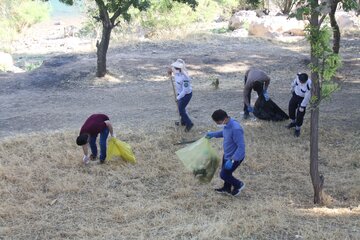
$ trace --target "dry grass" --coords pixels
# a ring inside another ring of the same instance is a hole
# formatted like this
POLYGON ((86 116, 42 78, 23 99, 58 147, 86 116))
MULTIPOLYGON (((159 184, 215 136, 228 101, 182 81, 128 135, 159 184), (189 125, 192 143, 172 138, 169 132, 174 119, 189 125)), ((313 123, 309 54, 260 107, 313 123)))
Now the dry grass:
MULTIPOLYGON (((138 164, 134 165, 111 162, 101 166, 94 161, 87 168, 81 165, 82 152, 74 143, 76 132, 59 132, 44 134, 35 134, 4 139, 0 143, 0 197, 0 239, 58 239, 62 238, 77 239, 360 239, 360 215, 359 198, 360 194, 359 141, 351 132, 341 132, 335 128, 331 133, 321 132, 320 156, 321 160, 320 170, 325 175, 326 206, 321 207, 312 205, 312 188, 308 171, 309 167, 307 131, 307 125, 302 138, 296 139, 283 127, 284 123, 273 123, 258 121, 247 121, 242 123, 246 131, 247 158, 236 173, 248 186, 238 198, 214 194, 213 189, 221 184, 217 174, 210 184, 202 185, 195 181, 191 173, 187 172, 173 153, 182 146, 172 145, 180 136, 170 126, 163 126, 162 130, 154 129, 117 132, 121 139, 131 144, 137 156, 138 164)), ((199 131, 204 132, 206 128, 198 128, 188 138, 199 137, 199 131)), ((221 150, 221 140, 213 140, 216 149, 221 150)))

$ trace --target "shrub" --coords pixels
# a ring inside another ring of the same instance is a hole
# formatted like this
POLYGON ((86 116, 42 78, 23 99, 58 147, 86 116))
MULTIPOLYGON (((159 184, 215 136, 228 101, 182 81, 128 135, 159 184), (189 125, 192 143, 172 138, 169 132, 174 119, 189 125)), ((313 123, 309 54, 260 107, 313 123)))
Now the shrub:
POLYGON ((48 4, 38 0, 33 1, 29 0, 21 0, 17 1, 9 0, 2 0, 0 3, 0 38, 3 43, 9 42, 15 38, 17 34, 23 30, 23 29, 48 18, 49 14, 49 9, 48 4))

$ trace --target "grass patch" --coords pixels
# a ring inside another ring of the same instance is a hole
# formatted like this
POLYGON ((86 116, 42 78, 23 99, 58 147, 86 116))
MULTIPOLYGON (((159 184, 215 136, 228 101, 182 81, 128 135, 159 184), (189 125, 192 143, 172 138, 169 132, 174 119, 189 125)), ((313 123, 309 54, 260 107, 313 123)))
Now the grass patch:
MULTIPOLYGON (((333 127, 332 133, 320 131, 320 156, 327 164, 320 164, 320 171, 325 175, 325 191, 329 199, 326 206, 321 207, 312 205, 312 188, 309 174, 308 141, 305 137, 295 139, 282 123, 273 123, 258 121, 247 121, 242 123, 246 133, 247 156, 245 161, 234 174, 245 182, 247 186, 238 198, 216 194, 213 189, 221 184, 217 173, 210 184, 199 184, 190 173, 186 171, 174 153, 180 146, 172 145, 181 137, 170 127, 160 130, 123 130, 116 135, 132 146, 138 161, 137 165, 125 164, 116 161, 102 165, 92 162, 88 168, 81 164, 82 154, 81 149, 75 145, 76 131, 51 133, 41 133, 2 139, 0 143, 0 216, 3 236, 22 239, 37 238, 68 238, 87 239, 91 238, 124 239, 186 239, 190 238, 203 239, 333 239, 360 238, 360 215, 359 198, 360 194, 359 169, 352 165, 359 155, 359 139, 353 137, 351 132, 342 132, 333 127), (338 144, 335 149, 332 144, 338 144)), ((221 140, 213 139, 212 144, 221 153, 221 140)), ((190 134, 189 138, 199 137, 195 132, 190 134)), ((212 128, 208 126, 198 131, 212 128)), ((308 134, 305 127, 304 136, 308 134)))

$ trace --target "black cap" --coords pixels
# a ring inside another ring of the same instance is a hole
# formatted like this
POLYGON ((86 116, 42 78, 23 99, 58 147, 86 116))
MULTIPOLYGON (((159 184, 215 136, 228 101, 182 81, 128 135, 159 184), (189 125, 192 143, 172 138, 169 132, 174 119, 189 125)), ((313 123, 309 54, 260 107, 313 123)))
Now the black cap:
POLYGON ((297 74, 298 78, 301 83, 305 83, 308 79, 308 75, 305 73, 299 73, 301 74, 297 74))

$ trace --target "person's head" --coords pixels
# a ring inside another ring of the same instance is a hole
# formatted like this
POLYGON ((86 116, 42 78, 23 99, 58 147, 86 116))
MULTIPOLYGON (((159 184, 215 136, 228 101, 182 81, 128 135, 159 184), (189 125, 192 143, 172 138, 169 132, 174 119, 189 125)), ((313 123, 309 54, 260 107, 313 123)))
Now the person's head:
POLYGON ((264 84, 258 81, 255 81, 253 85, 254 92, 255 90, 259 96, 260 96, 263 91, 263 86, 264 84))
POLYGON ((306 83, 308 79, 308 75, 305 73, 301 73, 297 74, 299 80, 302 84, 306 83))
POLYGON ((229 118, 227 114, 224 110, 220 109, 215 111, 214 111, 212 115, 212 117, 213 121, 214 121, 218 124, 224 124, 228 118, 229 118))
POLYGON ((80 135, 79 135, 76 140, 76 142, 78 146, 82 146, 88 143, 88 141, 89 135, 84 133, 80 135))
POLYGON ((183 72, 187 69, 186 68, 184 60, 180 59, 178 59, 173 63, 170 65, 176 69, 174 70, 180 71, 178 72, 183 72))

